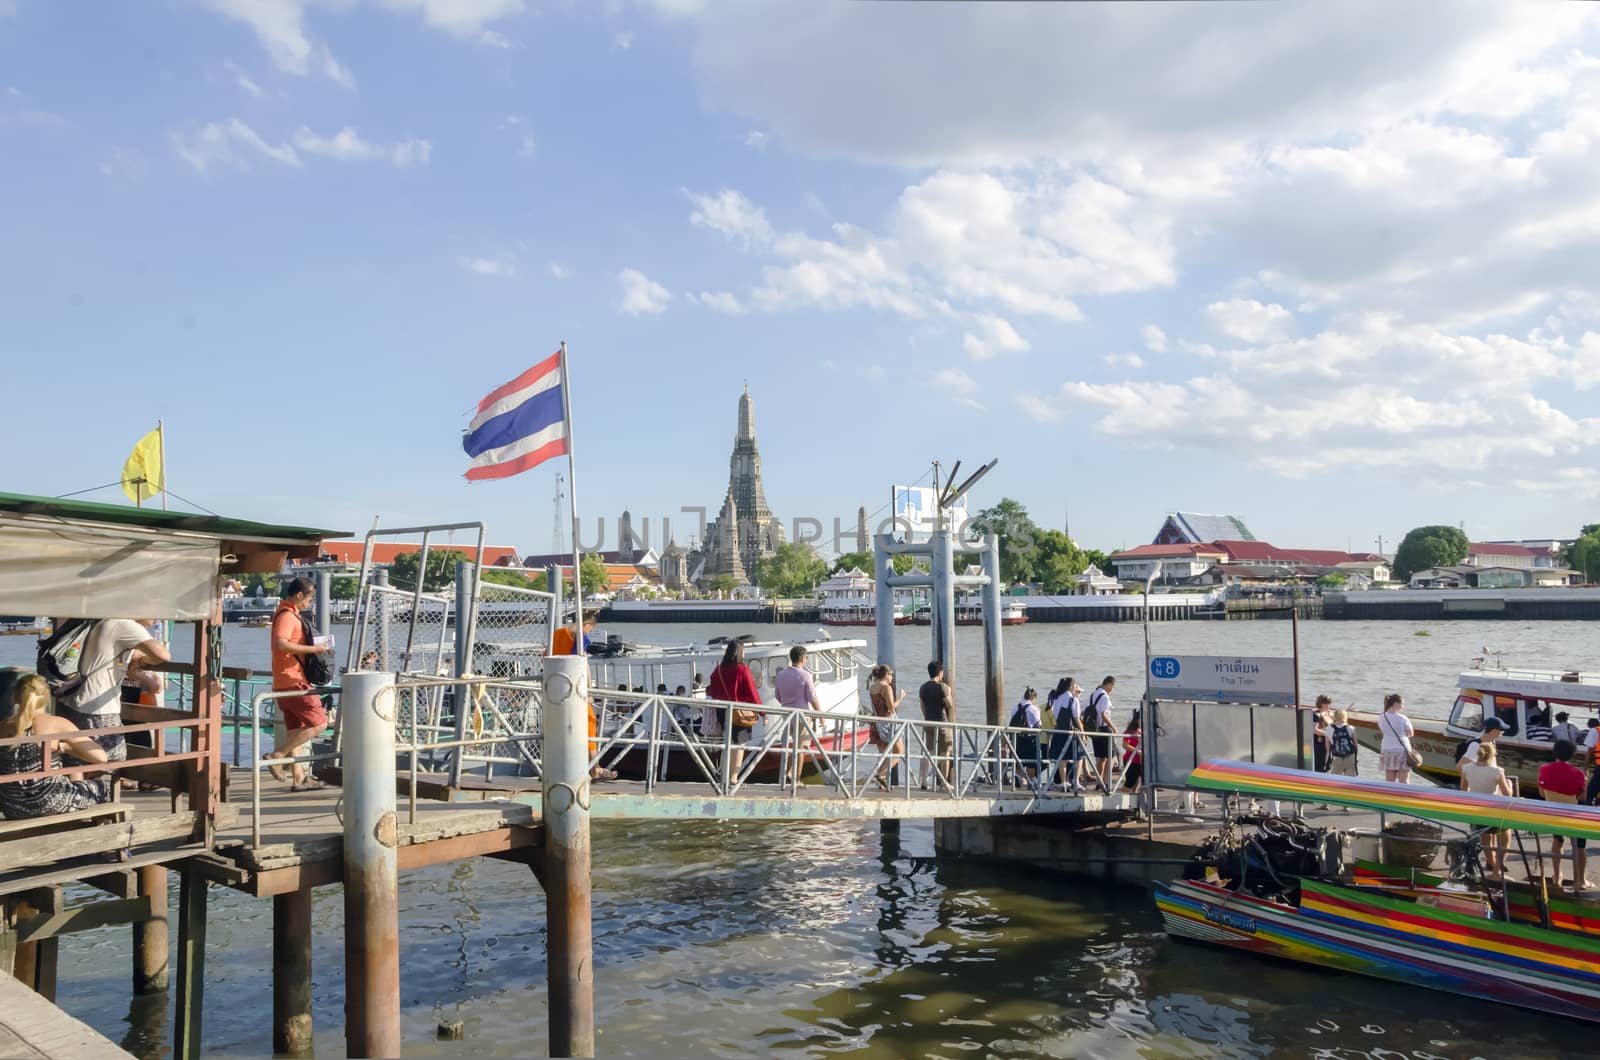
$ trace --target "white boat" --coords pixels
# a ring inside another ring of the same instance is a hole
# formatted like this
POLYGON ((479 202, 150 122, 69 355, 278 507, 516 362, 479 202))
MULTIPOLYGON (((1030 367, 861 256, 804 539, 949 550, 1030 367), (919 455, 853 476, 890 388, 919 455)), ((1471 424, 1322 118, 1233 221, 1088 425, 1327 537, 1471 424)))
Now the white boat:
MULTIPOLYGON (((1460 782, 1455 753, 1462 741, 1480 737, 1486 717, 1499 717, 1508 727, 1496 742, 1498 764, 1519 781, 1522 795, 1536 794, 1538 767, 1551 760, 1552 740, 1528 738, 1531 722, 1541 734, 1555 723, 1554 714, 1565 711, 1581 736, 1588 733, 1588 719, 1600 717, 1600 674, 1511 668, 1496 666, 1482 666, 1460 673, 1456 698, 1447 721, 1409 716, 1414 729, 1413 746, 1424 759, 1417 771, 1451 786, 1460 782)), ((1352 711, 1349 716, 1361 745, 1375 750, 1382 744, 1377 713, 1352 711)), ((1589 764, 1589 756, 1581 750, 1572 763, 1581 766, 1589 764)))
MULTIPOLYGON (((875 582, 873 577, 857 568, 836 572, 820 585, 821 602, 819 616, 822 624, 830 626, 876 626, 875 582)), ((901 606, 896 602, 893 619, 896 625, 907 625, 911 620, 901 606)))

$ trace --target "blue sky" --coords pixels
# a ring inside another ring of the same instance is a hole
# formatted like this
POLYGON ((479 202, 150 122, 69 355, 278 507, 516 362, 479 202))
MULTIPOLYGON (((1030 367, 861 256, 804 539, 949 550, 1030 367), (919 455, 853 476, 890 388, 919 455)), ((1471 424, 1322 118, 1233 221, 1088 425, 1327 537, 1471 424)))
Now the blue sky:
POLYGON ((770 501, 779 516, 852 517, 939 460, 1001 458, 975 502, 1011 495, 1092 547, 1139 544, 1173 508, 1242 514, 1259 536, 1290 545, 1368 548, 1421 522, 1465 522, 1473 537, 1569 536, 1600 509, 1596 388, 1600 378, 1600 38, 1596 17, 1580 5, 1414 5, 1400 21, 1382 6, 916 5, 536 2, 532 0, 155 0, 141 4, 0 0, 0 353, 11 381, 5 489, 54 495, 111 480, 138 434, 165 419, 173 490, 225 513, 340 527, 483 518, 494 541, 542 551, 551 536, 553 468, 469 488, 458 438, 477 399, 566 340, 572 349, 581 505, 589 521, 720 504, 741 385, 753 391, 770 501))

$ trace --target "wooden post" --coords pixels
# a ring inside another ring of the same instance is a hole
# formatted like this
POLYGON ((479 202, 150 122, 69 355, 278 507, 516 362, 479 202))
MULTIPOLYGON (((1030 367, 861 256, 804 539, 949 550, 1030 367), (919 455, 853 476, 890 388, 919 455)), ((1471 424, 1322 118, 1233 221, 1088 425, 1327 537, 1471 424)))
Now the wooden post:
POLYGON ((35 966, 31 987, 45 999, 53 1003, 56 998, 57 973, 59 956, 60 938, 52 937, 36 941, 35 966))
POLYGON ((165 991, 169 984, 168 878, 166 868, 161 865, 150 865, 137 869, 137 894, 150 900, 153 919, 132 924, 133 948, 133 993, 141 996, 165 991))
POLYGON ((310 1056, 312 1048, 312 951, 311 930, 312 890, 307 887, 273 896, 273 1047, 275 1055, 310 1056))
POLYGON ((202 1028, 206 927, 207 879, 193 871, 180 871, 179 925, 176 1012, 174 1051, 175 1060, 190 1060, 202 1056, 202 1028))
POLYGON ((220 637, 222 620, 220 596, 214 602, 211 620, 195 623, 194 650, 193 706, 195 714, 206 722, 194 730, 192 750, 204 753, 204 757, 193 762, 188 790, 190 810, 200 813, 195 838, 210 847, 215 835, 216 809, 220 802, 221 774, 221 715, 222 711, 221 674, 214 666, 209 649, 213 631, 220 637))

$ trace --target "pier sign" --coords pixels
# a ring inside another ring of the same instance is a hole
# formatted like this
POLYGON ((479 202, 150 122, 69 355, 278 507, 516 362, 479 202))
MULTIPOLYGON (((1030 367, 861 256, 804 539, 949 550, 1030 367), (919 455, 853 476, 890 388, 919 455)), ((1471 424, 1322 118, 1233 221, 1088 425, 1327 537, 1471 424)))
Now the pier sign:
POLYGON ((1201 701, 1291 705, 1295 699, 1295 670, 1293 657, 1185 656, 1154 656, 1150 661, 1148 682, 1151 698, 1172 701, 1201 701))

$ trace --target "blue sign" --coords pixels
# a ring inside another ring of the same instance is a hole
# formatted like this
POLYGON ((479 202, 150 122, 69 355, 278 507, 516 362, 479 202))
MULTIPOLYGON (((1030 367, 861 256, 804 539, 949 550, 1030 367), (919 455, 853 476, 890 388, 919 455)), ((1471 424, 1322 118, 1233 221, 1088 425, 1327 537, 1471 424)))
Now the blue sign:
POLYGON ((1150 664, 1151 674, 1158 679, 1171 680, 1178 677, 1181 667, 1178 659, 1173 657, 1158 657, 1152 659, 1150 664))

